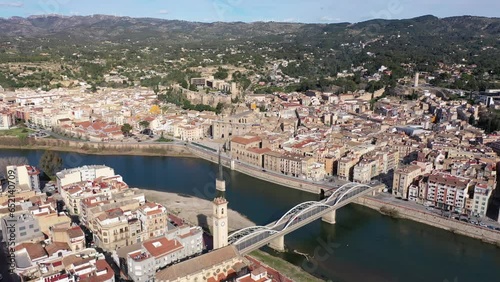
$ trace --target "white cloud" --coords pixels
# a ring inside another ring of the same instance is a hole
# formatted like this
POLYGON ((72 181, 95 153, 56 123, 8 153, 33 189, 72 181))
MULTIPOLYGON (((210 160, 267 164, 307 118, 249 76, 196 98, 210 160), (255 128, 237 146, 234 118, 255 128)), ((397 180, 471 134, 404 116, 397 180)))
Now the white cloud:
POLYGON ((333 18, 328 16, 324 16, 319 19, 319 20, 323 22, 337 22, 342 20, 339 18, 333 18))
POLYGON ((12 7, 19 8, 24 6, 24 3, 20 2, 0 2, 0 7, 12 7))
POLYGON ((162 9, 163 10, 159 10, 159 14, 163 14, 164 15, 169 13, 168 10, 162 9))

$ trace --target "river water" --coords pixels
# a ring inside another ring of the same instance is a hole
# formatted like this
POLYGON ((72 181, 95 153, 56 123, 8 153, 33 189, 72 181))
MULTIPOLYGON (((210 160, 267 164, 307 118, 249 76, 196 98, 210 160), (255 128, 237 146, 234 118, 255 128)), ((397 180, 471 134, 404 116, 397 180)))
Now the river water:
MULTIPOLYGON (((337 210, 337 224, 329 225, 318 220, 285 237, 285 244, 290 251, 283 254, 275 254, 325 280, 335 281, 418 282, 422 281, 449 282, 475 282, 500 281, 500 249, 495 246, 473 239, 410 221, 383 216, 377 212, 361 206, 352 204, 337 210), (300 254, 307 254, 308 258, 300 254)), ((93 164, 103 164, 114 168, 116 173, 122 175, 129 186, 162 191, 181 193, 211 200, 215 195, 215 177, 218 165, 199 159, 159 157, 85 155, 71 153, 61 153, 65 167, 74 167, 93 164)), ((303 201, 318 200, 318 196, 258 180, 237 172, 226 170, 224 172, 227 183, 227 196, 230 208, 243 214, 258 225, 264 225, 278 218, 290 208, 303 201)), ((0 157, 15 156, 26 156, 32 165, 37 165, 43 151, 17 150, 0 150, 0 157)))

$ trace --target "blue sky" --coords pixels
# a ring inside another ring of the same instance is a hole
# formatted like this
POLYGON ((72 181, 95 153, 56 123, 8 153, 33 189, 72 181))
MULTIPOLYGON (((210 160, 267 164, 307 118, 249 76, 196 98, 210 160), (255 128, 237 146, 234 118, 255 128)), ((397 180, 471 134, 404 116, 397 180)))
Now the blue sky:
POLYGON ((470 15, 496 17, 500 16, 500 1, 496 0, 355 0, 191 0, 23 0, 0 0, 0 17, 23 16, 46 14, 81 15, 104 14, 120 16, 147 17, 209 22, 220 21, 276 21, 320 23, 325 22, 358 22, 375 18, 394 19, 409 18, 429 14, 441 17, 461 15, 470 15))

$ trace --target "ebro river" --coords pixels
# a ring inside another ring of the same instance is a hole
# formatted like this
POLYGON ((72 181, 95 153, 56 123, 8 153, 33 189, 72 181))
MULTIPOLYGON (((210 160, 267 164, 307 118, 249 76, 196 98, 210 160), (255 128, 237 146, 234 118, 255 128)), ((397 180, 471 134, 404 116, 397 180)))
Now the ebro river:
MULTIPOLYGON (((348 282, 354 281, 399 282, 476 282, 499 281, 500 248, 480 241, 407 220, 386 217, 373 210, 353 204, 337 210, 337 223, 333 226, 318 220, 284 237, 288 252, 280 254, 268 249, 272 254, 279 256, 318 277, 328 281, 348 282)), ((185 194, 211 200, 215 194, 215 179, 218 166, 201 159, 161 157, 88 155, 60 152, 65 167, 75 167, 94 164, 111 166, 132 187, 185 194)), ((264 225, 278 218, 293 206, 304 201, 318 200, 318 196, 258 180, 237 172, 225 170, 225 176, 227 183, 227 196, 230 208, 246 216, 258 225, 264 225)), ((25 156, 32 165, 37 165, 43 151, 23 150, 0 150, 0 157, 25 156)))

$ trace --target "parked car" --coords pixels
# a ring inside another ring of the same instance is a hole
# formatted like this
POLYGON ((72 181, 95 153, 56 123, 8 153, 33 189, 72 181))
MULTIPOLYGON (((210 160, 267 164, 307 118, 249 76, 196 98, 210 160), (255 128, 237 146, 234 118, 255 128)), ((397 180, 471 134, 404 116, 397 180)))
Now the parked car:
POLYGON ((487 227, 487 224, 481 222, 480 224, 479 222, 479 226, 483 227, 487 227))

